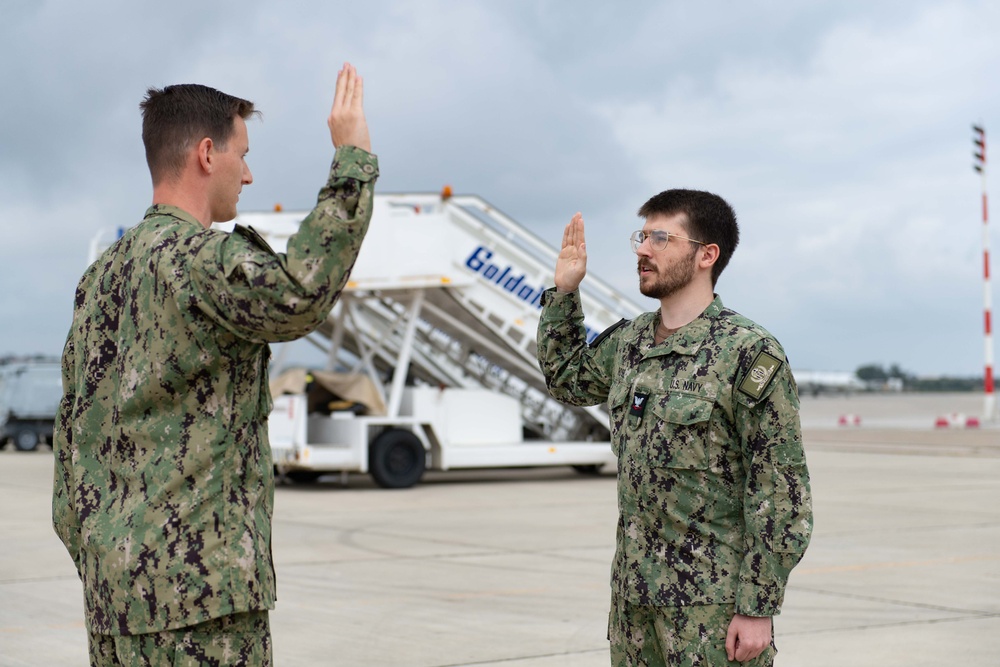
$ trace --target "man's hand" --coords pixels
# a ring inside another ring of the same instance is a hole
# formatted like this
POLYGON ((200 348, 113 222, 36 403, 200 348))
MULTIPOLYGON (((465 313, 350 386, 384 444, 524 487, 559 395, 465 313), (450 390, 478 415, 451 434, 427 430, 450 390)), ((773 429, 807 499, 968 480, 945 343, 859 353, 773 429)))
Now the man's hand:
POLYGON ((578 288, 586 273, 586 262, 587 258, 584 234, 584 225, 582 214, 578 212, 573 217, 565 229, 561 251, 558 257, 555 272, 555 285, 559 292, 573 292, 578 288))
POLYGON ((755 658, 771 644, 772 622, 771 617, 753 617, 736 614, 730 624, 726 640, 727 659, 742 662, 755 658))
POLYGON ((332 141, 336 148, 343 145, 354 146, 370 153, 371 148, 368 128, 363 108, 363 81, 351 64, 346 63, 338 74, 334 101, 328 120, 332 141))

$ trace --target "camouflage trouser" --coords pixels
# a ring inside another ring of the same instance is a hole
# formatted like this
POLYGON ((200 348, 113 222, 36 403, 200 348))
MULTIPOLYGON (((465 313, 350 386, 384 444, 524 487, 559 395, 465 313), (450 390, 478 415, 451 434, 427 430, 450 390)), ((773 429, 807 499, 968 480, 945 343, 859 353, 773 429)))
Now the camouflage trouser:
POLYGON ((272 663, 271 642, 268 611, 257 611, 226 616, 188 627, 158 632, 128 636, 117 636, 89 633, 90 666, 95 667, 270 667, 272 663))
POLYGON ((658 607, 632 604, 613 596, 609 621, 608 638, 611 643, 611 665, 617 667, 772 667, 776 649, 773 643, 755 659, 745 662, 728 661, 725 645, 729 625, 735 613, 734 604, 700 605, 681 607, 658 607))

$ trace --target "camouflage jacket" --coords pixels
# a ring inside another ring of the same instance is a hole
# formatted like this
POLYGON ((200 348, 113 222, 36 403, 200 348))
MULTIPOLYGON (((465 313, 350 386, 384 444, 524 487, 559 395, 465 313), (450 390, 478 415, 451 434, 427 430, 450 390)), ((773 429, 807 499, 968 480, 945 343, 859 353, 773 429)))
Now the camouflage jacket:
POLYGON ((370 222, 378 159, 354 147, 342 147, 336 152, 328 182, 320 192, 317 205, 289 240, 286 253, 276 254, 252 231, 238 227, 234 233, 204 228, 193 216, 173 206, 155 205, 87 270, 77 287, 73 320, 63 354, 64 393, 56 423, 53 523, 82 577, 88 627, 101 634, 137 634, 184 627, 227 614, 273 608, 276 595, 271 549, 273 470, 266 426, 271 404, 268 384, 269 343, 297 339, 323 323, 346 282, 370 222))
POLYGON ((545 293, 537 340, 539 361, 552 395, 563 402, 579 406, 609 404, 612 446, 617 457, 619 518, 611 587, 634 604, 673 606, 735 602, 738 613, 767 617, 779 612, 788 575, 806 550, 812 527, 811 496, 800 432, 797 390, 782 349, 770 334, 748 319, 723 306, 718 296, 700 316, 658 345, 653 344, 659 312, 646 313, 586 345, 582 309, 577 293, 563 295, 550 290, 545 293))

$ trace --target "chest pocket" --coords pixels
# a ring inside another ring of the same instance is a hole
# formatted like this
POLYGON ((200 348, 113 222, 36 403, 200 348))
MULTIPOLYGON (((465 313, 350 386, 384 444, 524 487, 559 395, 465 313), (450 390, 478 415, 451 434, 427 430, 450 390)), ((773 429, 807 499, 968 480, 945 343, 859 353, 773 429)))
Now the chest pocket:
POLYGON ((651 465, 657 467, 682 469, 703 470, 709 468, 708 442, 710 435, 710 421, 715 401, 697 395, 674 391, 665 394, 650 396, 649 409, 658 425, 658 436, 650 439, 648 451, 651 465))

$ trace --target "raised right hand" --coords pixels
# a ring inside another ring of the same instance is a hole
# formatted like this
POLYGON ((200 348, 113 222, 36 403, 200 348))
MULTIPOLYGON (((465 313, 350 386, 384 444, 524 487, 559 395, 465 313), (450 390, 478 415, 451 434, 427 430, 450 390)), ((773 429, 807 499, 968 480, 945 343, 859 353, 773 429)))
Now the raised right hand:
POLYGON ((343 145, 354 146, 371 153, 370 137, 363 107, 363 80, 350 63, 345 63, 337 78, 335 97, 328 120, 332 142, 336 148, 343 145))
POLYGON ((586 273, 586 264, 587 258, 584 231, 584 224, 582 214, 578 212, 574 215, 569 224, 565 227, 562 246, 557 262, 555 272, 555 284, 558 291, 563 292, 573 292, 578 288, 586 273))

